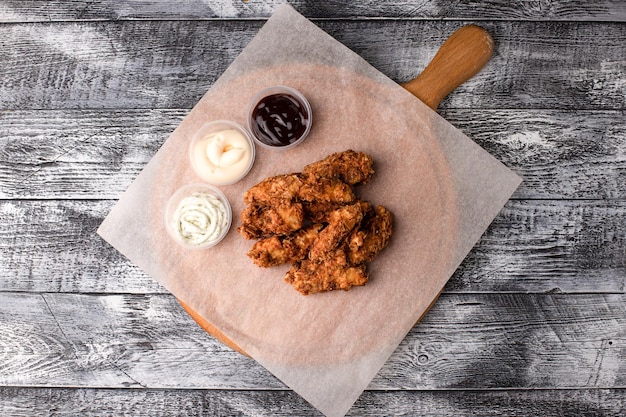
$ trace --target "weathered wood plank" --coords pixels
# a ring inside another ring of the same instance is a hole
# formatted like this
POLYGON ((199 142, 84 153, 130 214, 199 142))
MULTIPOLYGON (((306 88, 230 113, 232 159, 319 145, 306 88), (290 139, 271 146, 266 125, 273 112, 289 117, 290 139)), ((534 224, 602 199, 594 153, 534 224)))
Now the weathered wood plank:
POLYGON ((583 292, 623 292, 626 288, 626 206, 625 202, 587 201, 509 201, 446 285, 446 291, 462 291, 583 292))
POLYGON ((626 132, 626 117, 624 111, 608 112, 585 111, 521 110, 471 110, 449 109, 441 112, 444 117, 502 162, 521 176, 524 181, 513 198, 560 198, 587 199, 626 198, 626 132))
POLYGON ((73 204, 68 201, 34 201, 26 203, 0 202, 0 209, 0 257, 1 261, 0 284, 3 290, 13 291, 74 292, 141 293, 166 292, 162 287, 95 234, 96 230, 112 206, 112 201, 73 204))
MULTIPOLYGON (((588 388, 622 387, 626 385, 626 307, 624 294, 605 295, 513 294, 444 294, 427 315, 410 333, 370 385, 370 389, 397 389, 588 388)), ((0 341, 0 386, 35 386, 181 388, 217 389, 284 389, 283 385, 255 362, 222 346, 200 330, 170 295, 109 295, 0 293, 0 323, 4 333, 0 341)))
POLYGON ((441 296, 433 309, 411 332, 377 376, 399 388, 418 387, 471 389, 524 387, 529 388, 560 388, 621 387, 625 384, 620 375, 624 369, 623 359, 625 345, 623 339, 626 335, 626 308, 623 304, 624 294, 609 295, 523 294, 453 294, 441 296))
MULTIPOLYGON (((191 108, 253 37, 262 25, 263 21, 145 21, 9 24, 0 26, 0 109, 115 108, 191 108)), ((624 109, 626 105, 626 26, 620 23, 558 22, 510 22, 492 21, 483 23, 496 40, 496 52, 483 71, 452 93, 442 104, 442 108, 511 108, 624 109)), ((418 75, 446 38, 464 23, 450 21, 376 20, 323 20, 318 22, 321 27, 393 79, 405 81, 418 75)))
MULTIPOLYGON (((187 113, 184 109, 174 110, 87 110, 5 111, 0 113, 0 198, 117 198, 130 184, 187 113)), ((471 109, 446 109, 441 112, 444 117, 525 179, 513 198, 625 199, 626 195, 626 120, 623 111, 490 110, 471 109)))
POLYGON ((0 28, 0 72, 3 76, 0 85, 0 108, 60 108, 77 107, 120 108, 191 107, 204 93, 249 41, 261 25, 261 22, 249 22, 238 26, 222 22, 96 22, 92 23, 4 25, 0 28), (187 102, 184 106, 167 106, 169 94, 173 94, 187 102))
MULTIPOLYGON (((0 10, 0 110, 0 127, 0 415, 265 415, 269 416, 318 415, 302 398, 287 389, 259 365, 219 344, 193 323, 171 295, 93 234, 110 208, 182 118, 248 42, 280 2, 269 0, 112 1, 2 0, 0 10)), ((441 113, 526 180, 453 277, 431 312, 413 329, 348 415, 358 416, 393 415, 625 416, 626 404, 626 187, 626 82, 626 2, 614 0, 486 1, 463 2, 391 0, 340 3, 292 0, 297 9, 398 82, 415 76, 454 28, 476 20, 496 38, 496 55, 479 75, 455 91, 443 104, 441 113)))
MULTIPOLYGON (((273 417, 310 416, 321 416, 300 397, 291 391, 240 391, 180 390, 57 388, 0 387, 0 413, 16 417, 78 415, 86 417, 108 415, 131 415, 138 417, 173 416, 269 416, 273 417)), ((486 416, 505 415, 511 417, 526 417, 530 415, 547 417, 588 416, 621 417, 626 406, 626 393, 624 389, 581 389, 577 390, 513 390, 477 391, 365 391, 346 416, 375 417, 383 415, 432 417, 474 415, 486 416)))
MULTIPOLYGON (((445 290, 455 292, 484 292, 495 291, 540 292, 552 291, 571 292, 624 292, 626 284, 626 201, 513 201, 508 203, 450 280, 445 290)), ((0 272, 0 291, 69 292, 96 293, 164 293, 164 289, 94 233, 115 202, 111 201, 9 201, 0 201, 0 264, 4 266, 0 272)))
MULTIPOLYGON (((392 18, 415 19, 464 19, 547 20, 626 21, 626 7, 623 2, 607 0, 584 1, 572 0, 521 2, 513 2, 506 0, 491 0, 455 3, 451 2, 379 0, 369 0, 356 2, 325 2, 301 0, 292 0, 288 2, 306 16, 312 18, 392 18)), ((185 1, 179 0, 164 2, 158 0, 127 2, 117 2, 112 0, 96 1, 31 0, 25 3, 19 0, 4 0, 0 8, 0 22, 26 22, 80 20, 165 19, 216 19, 267 18, 281 2, 271 1, 244 1, 202 0, 185 1)))
POLYGON ((0 293, 2 304, 0 308, 0 352, 0 386, 132 387, 136 388, 151 385, 158 388, 178 387, 197 387, 200 380, 208 388, 231 387, 280 388, 284 386, 259 365, 215 341, 196 325, 171 296, 87 296, 67 294, 30 294, 0 293), (171 373, 177 368, 180 372, 171 373))
POLYGON ((60 111, 0 112, 0 167, 0 178, 3 184, 0 194, 5 197, 14 193, 49 198, 56 194, 61 198, 70 197, 74 190, 82 189, 85 194, 97 198, 108 198, 112 196, 108 189, 118 196, 132 181, 186 114, 187 110, 131 111, 60 111), (65 189, 67 193, 58 194, 52 190, 59 187, 65 189), (44 173, 50 169, 57 174, 48 175, 44 173), (24 191, 29 189, 37 192, 33 194, 24 191), (45 196, 44 190, 51 193, 45 196))
POLYGON ((108 359, 100 361, 96 364, 91 354, 83 354, 79 357, 74 350, 73 343, 65 334, 44 296, 40 295, 29 295, 3 294, 2 298, 0 336, 0 361, 2 370, 0 374, 0 385, 44 384, 59 382, 60 385, 87 384, 88 386, 109 385, 131 386, 137 385, 108 359))
POLYGON ((129 110, 103 111, 53 111, 0 112, 0 178, 2 182, 0 197, 16 196, 43 198, 70 198, 77 192, 89 198, 117 198, 128 186, 185 116, 188 110, 133 111, 129 110))

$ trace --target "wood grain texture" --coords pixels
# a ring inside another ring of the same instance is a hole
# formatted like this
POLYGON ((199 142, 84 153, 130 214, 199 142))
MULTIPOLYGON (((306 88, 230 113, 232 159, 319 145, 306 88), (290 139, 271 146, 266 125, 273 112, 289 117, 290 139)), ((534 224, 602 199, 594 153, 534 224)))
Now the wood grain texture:
MULTIPOLYGON (((126 189, 188 112, 184 109, 176 110, 74 110, 0 111, 0 198, 66 199, 71 198, 116 199, 126 189)), ((593 111, 444 109, 440 112, 450 122, 522 177, 524 181, 514 195, 516 199, 626 199, 626 118, 623 111, 593 111)))
POLYGON ((402 84, 402 86, 422 101, 432 109, 436 111, 443 99, 459 86, 473 77, 485 66, 492 56, 494 48, 494 41, 490 34, 483 28, 477 25, 472 24, 463 26, 454 32, 442 45, 433 58, 417 77, 402 84))
MULTIPOLYGON (((420 0, 416 1, 370 0, 355 2, 321 2, 313 0, 290 0, 290 4, 309 18, 361 18, 446 19, 563 20, 626 21, 626 7, 622 1, 606 0, 582 1, 578 0, 526 1, 489 0, 466 2, 453 2, 420 0)), ((4 0, 0 8, 0 22, 89 20, 156 19, 215 19, 268 18, 280 2, 269 0, 234 0, 230 1, 216 0, 175 0, 165 3, 158 0, 123 2, 108 0, 93 2, 81 2, 53 0, 31 0, 27 3, 19 0, 4 0)))
MULTIPOLYGON (((430 312, 409 334, 371 383, 369 389, 404 389, 581 388, 623 387, 626 383, 626 311, 624 294, 586 294, 576 295, 554 294, 444 294, 430 312)), ((0 293, 1 348, 5 355, 0 357, 0 386, 79 387, 101 386, 106 387, 229 389, 285 389, 283 385, 257 363, 224 347, 201 330, 183 311, 171 295, 16 294, 0 293)))
POLYGON ((0 178, 3 183, 0 194, 4 198, 15 196, 49 199, 54 198, 71 198, 77 192, 88 198, 117 198, 131 183, 187 113, 187 110, 131 111, 127 110, 107 111, 80 111, 62 111, 0 112, 0 178))
MULTIPOLYGON (((297 416, 322 417, 321 413, 317 412, 295 393, 281 390, 256 391, 99 389, 82 388, 78 389, 54 388, 0 387, 0 413, 14 417, 49 416, 73 416, 132 415, 136 417, 205 416, 223 417, 230 416, 288 417, 297 416)), ((378 417, 383 415, 432 417, 473 415, 490 416, 527 417, 531 415, 544 417, 587 416, 622 417, 626 404, 626 393, 624 389, 601 389, 595 390, 577 389, 573 390, 510 390, 488 391, 471 390, 465 391, 452 390, 422 391, 365 391, 348 413, 348 417, 378 417)))
POLYGON ((624 199, 626 195, 626 141, 626 119, 624 111, 563 111, 545 110, 529 111, 518 109, 494 110, 469 110, 451 109, 440 112, 446 119, 523 178, 523 182, 513 198, 548 199, 624 199))
POLYGON ((610 292, 624 293, 626 286, 626 234, 626 206, 623 201, 616 202, 598 201, 521 201, 509 201, 447 284, 446 291, 457 291, 588 292, 610 292))
MULTIPOLYGON (((99 22, 8 24, 0 27, 0 109, 139 108, 191 108, 249 42, 262 25, 263 21, 151 21, 99 22)), ((481 25, 494 37, 496 45, 495 55, 483 71, 452 93, 442 104, 442 108, 624 109, 626 104, 626 26, 618 23, 554 22, 511 22, 489 21, 481 25)), ((397 82, 410 80, 419 74, 446 38, 465 22, 400 20, 337 21, 323 20, 318 23, 325 30, 397 82)))
MULTIPOLYGON (((213 340, 190 319, 172 295, 95 235, 96 228, 119 197, 187 113, 253 37, 280 2, 272 0, 140 0, 126 1, 2 0, 0 4, 0 416, 172 416, 321 416, 317 411, 255 362, 213 340)), ((484 69, 442 101, 439 113, 525 179, 523 183, 450 280, 433 309, 408 335, 353 407, 348 416, 626 416, 626 24, 626 2, 615 0, 504 1, 368 0, 353 2, 290 0, 292 6, 399 83, 419 75, 448 35, 469 22, 484 26, 495 40, 495 54, 484 69)))
MULTIPOLYGON (((626 284, 626 201, 597 201, 522 200, 508 202, 502 211, 449 281, 446 292, 481 292, 500 291, 507 292, 624 293, 626 284)), ((10 200, 0 202, 0 265, 0 291, 66 292, 77 293, 165 293, 164 289, 95 234, 96 229, 112 207, 115 201, 49 200, 10 200)))

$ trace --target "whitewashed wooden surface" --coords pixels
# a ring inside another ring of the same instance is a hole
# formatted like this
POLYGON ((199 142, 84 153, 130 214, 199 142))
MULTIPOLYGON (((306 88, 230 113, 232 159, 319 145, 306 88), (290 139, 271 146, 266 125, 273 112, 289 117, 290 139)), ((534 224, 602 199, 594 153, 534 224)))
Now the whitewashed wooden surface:
MULTIPOLYGON (((198 328, 166 291, 97 237, 94 232, 115 202, 179 122, 253 36, 280 2, 267 0, 114 1, 0 0, 0 416, 188 415, 193 416, 318 416, 317 412, 255 362, 224 347, 198 328)), ((526 180, 452 278, 434 308, 411 332, 351 410, 350 416, 474 416, 625 416, 626 407, 626 2, 620 1, 427 1, 297 1, 290 4, 399 83, 417 75, 447 36, 463 24, 476 22, 492 32, 497 52, 484 70, 442 102, 440 113, 526 180)))

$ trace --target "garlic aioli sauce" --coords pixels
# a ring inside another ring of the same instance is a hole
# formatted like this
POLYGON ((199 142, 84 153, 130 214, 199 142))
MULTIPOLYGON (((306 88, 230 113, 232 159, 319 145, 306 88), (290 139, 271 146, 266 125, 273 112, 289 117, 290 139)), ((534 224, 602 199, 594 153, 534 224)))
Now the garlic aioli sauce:
POLYGON ((208 133, 199 139, 192 145, 191 154, 192 165, 199 177, 208 182, 217 185, 223 185, 232 184, 245 175, 250 168, 253 155, 251 144, 247 137, 238 130, 228 128, 216 132, 208 133))
POLYGON ((227 209, 222 201, 217 197, 207 193, 199 192, 195 192, 181 200, 172 218, 173 225, 172 229, 180 240, 187 245, 197 246, 211 243, 215 241, 220 237, 225 228, 229 227, 229 221, 227 209))

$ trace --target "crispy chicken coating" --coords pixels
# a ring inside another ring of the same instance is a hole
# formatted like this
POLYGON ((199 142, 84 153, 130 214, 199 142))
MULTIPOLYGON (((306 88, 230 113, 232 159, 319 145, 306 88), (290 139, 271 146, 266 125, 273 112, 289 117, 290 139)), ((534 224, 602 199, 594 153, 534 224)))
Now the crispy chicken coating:
POLYGON ((342 203, 332 203, 320 201, 311 201, 309 202, 303 202, 303 206, 305 217, 316 223, 328 223, 329 214, 342 206, 342 203))
POLYGON ((320 202, 334 204, 350 203, 356 198, 352 189, 349 185, 337 179, 331 178, 319 178, 312 176, 307 176, 297 194, 299 199, 306 202, 320 202))
POLYGON ((304 221, 304 211, 301 203, 277 200, 273 206, 265 205, 253 204, 246 207, 242 213, 242 224, 238 229, 241 235, 248 239, 257 239, 261 237, 272 235, 288 235, 302 228, 304 221))
POLYGON ((352 150, 335 153, 330 155, 321 161, 315 162, 304 167, 303 172, 304 175, 313 175, 318 178, 337 178, 350 185, 363 184, 367 183, 373 174, 373 159, 368 155, 362 152, 356 152, 352 150))
POLYGON ((267 178, 249 189, 244 195, 244 203, 249 204, 255 203, 266 205, 271 205, 278 201, 286 201, 300 200, 306 202, 347 203, 356 200, 351 186, 335 178, 320 178, 313 176, 305 176, 296 173, 276 176, 267 178))
POLYGON ((375 211, 371 210, 366 214, 360 227, 354 230, 347 241, 348 249, 347 253, 349 261, 353 264, 358 264, 370 262, 388 245, 392 232, 393 215, 389 210, 382 206, 378 206, 375 211))
POLYGON ((301 262, 295 263, 285 276, 285 281, 291 284, 296 290, 305 295, 326 291, 339 290, 348 290, 354 286, 361 286, 366 284, 368 280, 368 276, 366 270, 366 266, 362 264, 354 266, 346 262, 345 253, 341 250, 337 250, 333 256, 330 256, 320 261, 314 261, 307 258, 301 262))
POLYGON ((247 255, 260 267, 270 267, 291 262, 292 266, 284 279, 304 295, 340 289, 347 290, 354 286, 364 285, 368 280, 366 265, 388 244, 392 231, 393 216, 390 211, 380 205, 375 209, 367 202, 357 199, 352 186, 368 182, 374 171, 372 158, 365 153, 349 150, 331 155, 323 160, 307 165, 301 173, 294 173, 267 178, 249 189, 243 197, 247 207, 243 210, 238 230, 245 239, 258 239, 247 255))
POLYGON ((291 263, 303 260, 307 255, 309 248, 318 235, 319 231, 324 226, 321 224, 314 224, 306 228, 300 230, 294 234, 289 236, 281 237, 274 235, 257 241, 248 254, 255 264, 261 267, 268 267, 291 263))
POLYGON ((272 204, 276 200, 285 200, 289 201, 295 198, 303 184, 303 180, 301 174, 286 174, 267 178, 249 189, 244 195, 244 203, 249 204, 253 203, 272 204))
POLYGON ((340 207, 329 214, 328 225, 319 234, 311 246, 308 259, 315 260, 325 257, 327 253, 332 251, 339 246, 340 242, 360 223, 363 216, 363 208, 361 203, 359 202, 353 204, 340 207))
POLYGON ((254 244, 251 250, 247 254, 257 266, 264 267, 269 267, 281 265, 287 263, 290 258, 289 250, 279 236, 273 235, 259 240, 254 244))

